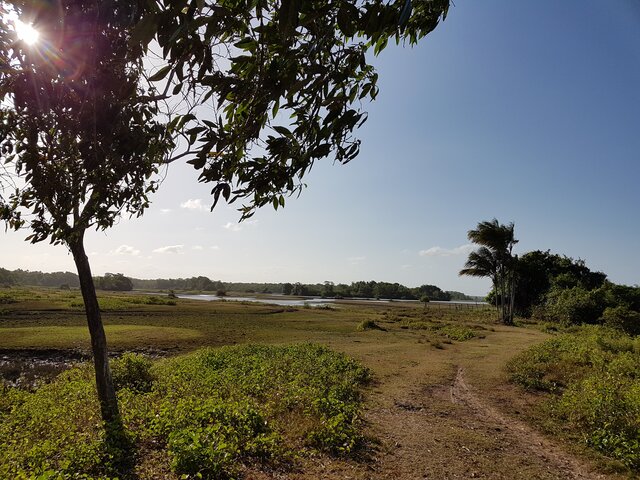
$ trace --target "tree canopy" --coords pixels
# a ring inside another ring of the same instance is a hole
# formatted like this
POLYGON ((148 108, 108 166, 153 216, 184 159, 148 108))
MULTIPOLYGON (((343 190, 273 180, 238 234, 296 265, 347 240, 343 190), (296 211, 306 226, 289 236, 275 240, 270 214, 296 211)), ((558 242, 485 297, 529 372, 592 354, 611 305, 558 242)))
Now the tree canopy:
POLYGON ((158 184, 159 166, 184 158, 200 171, 199 181, 212 183, 213 206, 221 197, 230 202, 242 199, 242 218, 248 218, 261 205, 283 206, 285 195, 301 191, 303 177, 318 159, 329 157, 344 163, 356 158, 360 144, 352 133, 366 118, 360 102, 377 97, 377 77, 366 55, 371 48, 376 55, 392 40, 413 43, 434 29, 448 11, 449 0, 398 1, 356 0, 220 0, 60 0, 56 2, 35 2, 28 0, 0 0, 0 215, 11 228, 29 227, 29 240, 64 244, 72 251, 78 272, 92 343, 98 391, 104 420, 111 423, 120 417, 108 361, 106 340, 90 266, 84 247, 84 235, 88 228, 108 229, 124 213, 141 216, 158 184), (16 35, 18 21, 33 26, 41 35, 37 43, 29 44, 16 35))

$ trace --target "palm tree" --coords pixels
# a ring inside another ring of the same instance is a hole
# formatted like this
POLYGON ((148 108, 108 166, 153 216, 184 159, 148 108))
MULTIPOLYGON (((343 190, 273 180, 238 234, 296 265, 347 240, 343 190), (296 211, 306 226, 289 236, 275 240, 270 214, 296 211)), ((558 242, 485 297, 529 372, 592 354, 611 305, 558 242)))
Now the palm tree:
MULTIPOLYGON (((464 268, 458 274, 477 277, 487 277, 491 278, 493 284, 493 288, 497 293, 498 287, 498 266, 497 261, 492 251, 484 246, 470 253, 464 268)), ((498 295, 495 295, 495 305, 498 312, 498 295)))
POLYGON ((470 253, 464 268, 458 274, 491 278, 496 296, 496 308, 501 314, 502 323, 513 324, 513 299, 515 291, 515 263, 518 259, 512 255, 513 246, 518 242, 514 236, 514 222, 502 226, 496 218, 491 221, 484 221, 479 223, 476 229, 470 230, 467 235, 470 241, 481 246, 475 251, 470 253), (497 305, 500 298, 500 307, 497 305))

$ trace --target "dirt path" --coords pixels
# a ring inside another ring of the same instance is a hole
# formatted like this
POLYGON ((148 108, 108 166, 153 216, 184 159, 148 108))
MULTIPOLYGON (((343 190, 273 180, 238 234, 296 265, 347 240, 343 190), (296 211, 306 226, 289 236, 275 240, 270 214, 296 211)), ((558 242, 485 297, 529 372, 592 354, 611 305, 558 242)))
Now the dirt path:
POLYGON ((360 461, 339 461, 322 457, 307 459, 298 472, 251 476, 251 478, 393 480, 431 479, 435 480, 464 479, 519 480, 597 480, 615 478, 592 472, 587 466, 566 452, 554 442, 538 433, 522 422, 507 416, 481 398, 467 382, 464 368, 454 368, 447 382, 433 386, 417 386, 405 392, 402 398, 390 399, 382 389, 374 394, 371 404, 375 405, 366 412, 369 434, 380 441, 370 449, 370 456, 360 461))
POLYGON ((395 400, 392 408, 382 408, 370 411, 368 417, 376 437, 382 439, 382 443, 370 466, 371 471, 362 475, 343 478, 390 479, 464 479, 473 478, 496 479, 521 479, 570 480, 604 479, 609 477, 595 473, 552 441, 543 436, 524 423, 508 417, 476 395, 465 379, 464 369, 458 368, 451 382, 412 392, 405 399, 395 400))
POLYGON ((558 444, 543 436, 524 423, 515 419, 507 417, 473 393, 466 381, 463 368, 459 366, 450 392, 451 402, 455 404, 467 407, 476 417, 481 418, 488 424, 495 425, 495 429, 501 429, 508 436, 512 437, 514 442, 520 445, 523 454, 536 457, 562 474, 563 478, 579 480, 588 479, 605 479, 605 476, 593 472, 576 458, 564 451, 558 444))

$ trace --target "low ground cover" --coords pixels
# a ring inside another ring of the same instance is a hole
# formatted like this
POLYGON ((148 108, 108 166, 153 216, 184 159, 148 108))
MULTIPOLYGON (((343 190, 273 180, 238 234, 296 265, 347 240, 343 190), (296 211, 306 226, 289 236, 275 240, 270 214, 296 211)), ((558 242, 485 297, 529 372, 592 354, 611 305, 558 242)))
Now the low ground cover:
POLYGON ((571 329, 527 350, 513 359, 508 366, 511 379, 525 388, 548 393, 548 398, 543 404, 544 411, 553 421, 548 423, 548 428, 554 433, 566 433, 579 437, 590 447, 621 462, 636 472, 640 472, 640 337, 632 337, 617 330, 598 326, 584 326, 571 329))
POLYGON ((318 345, 303 344, 277 347, 252 345, 199 350, 185 356, 153 362, 139 355, 127 354, 114 362, 114 373, 128 445, 113 444, 100 426, 97 405, 90 367, 75 368, 31 393, 2 387, 0 396, 0 478, 82 478, 132 477, 145 471, 143 478, 160 478, 166 475, 211 478, 232 478, 244 464, 265 463, 273 468, 288 463, 310 448, 339 455, 352 453, 362 441, 361 418, 361 388, 369 379, 368 371, 350 358, 318 345))

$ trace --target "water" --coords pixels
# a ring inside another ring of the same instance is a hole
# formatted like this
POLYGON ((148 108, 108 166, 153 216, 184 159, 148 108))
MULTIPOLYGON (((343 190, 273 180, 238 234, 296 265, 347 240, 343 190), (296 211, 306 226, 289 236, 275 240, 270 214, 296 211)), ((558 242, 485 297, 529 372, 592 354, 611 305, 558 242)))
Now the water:
MULTIPOLYGON (((282 306, 304 306, 305 304, 314 307, 335 304, 336 299, 329 298, 311 297, 299 299, 279 298, 266 298, 230 296, 220 297, 216 295, 200 294, 196 295, 190 294, 176 294, 178 298, 206 301, 218 301, 222 300, 229 301, 250 302, 263 303, 282 306)), ((341 300, 349 301, 361 301, 369 303, 381 303, 402 302, 417 303, 419 300, 397 300, 381 299, 359 298, 342 298, 341 300)), ((486 302, 462 301, 432 301, 431 304, 454 305, 486 305, 486 302)))
POLYGON ((218 301, 222 300, 227 301, 250 302, 263 303, 282 306, 303 306, 307 304, 313 307, 323 306, 334 302, 333 299, 314 298, 300 299, 270 298, 242 297, 230 296, 221 297, 214 295, 210 295, 202 294, 198 295, 182 294, 176 294, 178 298, 206 301, 218 301))

